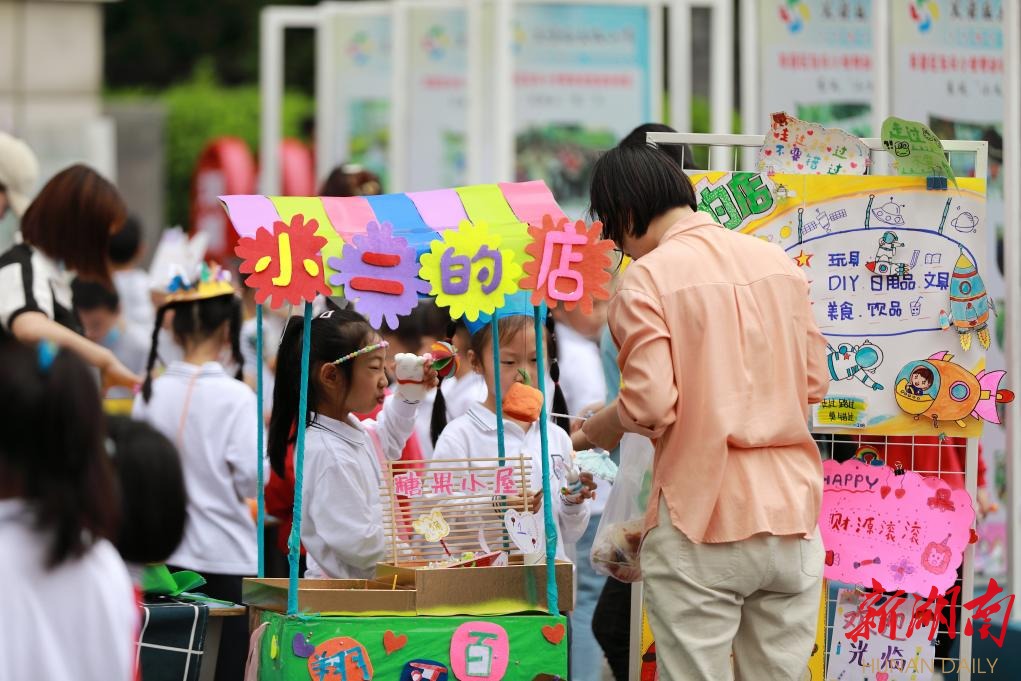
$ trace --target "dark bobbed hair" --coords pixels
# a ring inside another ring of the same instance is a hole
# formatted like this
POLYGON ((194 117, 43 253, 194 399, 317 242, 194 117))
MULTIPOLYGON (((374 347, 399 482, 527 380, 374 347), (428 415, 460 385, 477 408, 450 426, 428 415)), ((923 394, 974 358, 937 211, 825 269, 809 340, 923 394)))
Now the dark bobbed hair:
POLYGON ((111 236, 109 244, 109 256, 113 264, 118 266, 125 265, 131 262, 138 256, 142 243, 142 224, 136 215, 129 215, 125 220, 120 230, 111 236))
POLYGON ((150 425, 121 416, 109 418, 108 434, 112 444, 113 462, 119 483, 122 520, 115 544, 124 560, 137 563, 161 563, 166 561, 176 549, 183 537, 186 520, 187 495, 179 454, 170 440, 150 425))
POLYGON ((38 349, 10 340, 0 342, 0 393, 9 404, 0 413, 0 431, 4 434, 0 454, 0 474, 32 508, 36 529, 48 538, 47 565, 51 569, 85 554, 99 538, 113 539, 117 530, 119 501, 111 463, 105 448, 105 421, 97 384, 88 365, 72 351, 59 350, 49 365, 40 365, 38 349))
POLYGON ((651 222, 671 209, 686 206, 697 211, 697 202, 694 188, 687 176, 670 155, 652 146, 617 146, 603 154, 595 164, 590 193, 590 213, 603 223, 603 236, 614 241, 620 248, 624 235, 639 238, 646 233, 651 222))
MULTIPOLYGON (((659 123, 646 123, 637 127, 621 140, 618 146, 647 146, 646 134, 652 132, 677 133, 675 129, 667 125, 659 123)), ((691 169, 699 169, 688 144, 666 144, 658 147, 675 161, 682 170, 691 169)))
POLYGON ((84 280, 76 277, 72 283, 73 305, 75 309, 84 310, 94 310, 103 308, 115 313, 119 308, 120 304, 119 296, 115 290, 99 283, 84 280))
POLYGON ((152 334, 150 351, 147 363, 145 379, 142 388, 143 399, 147 402, 151 399, 153 372, 158 356, 159 333, 162 328, 167 310, 175 310, 171 327, 175 338, 181 343, 190 339, 203 340, 213 335, 225 324, 229 324, 229 331, 232 355, 236 368, 235 378, 242 381, 244 361, 241 351, 240 334, 242 323, 242 304, 237 295, 231 294, 197 300, 169 303, 159 308, 152 334))
POLYGON ((27 209, 21 221, 21 232, 25 242, 60 262, 83 278, 109 284, 110 278, 108 259, 110 236, 122 227, 126 214, 126 207, 117 189, 94 170, 84 165, 76 164, 65 169, 49 180, 27 209))
MULTIPOLYGON (((301 379, 301 351, 303 332, 303 318, 295 316, 288 321, 278 350, 272 409, 267 444, 271 467, 279 476, 284 477, 287 447, 295 441, 295 426, 297 422, 301 379)), ((306 424, 311 423, 311 414, 316 411, 323 394, 323 389, 317 377, 322 364, 334 361, 374 342, 378 335, 365 318, 353 310, 330 309, 311 320, 308 386, 306 424)), ((348 385, 350 385, 354 362, 348 361, 337 366, 348 385)))
MULTIPOLYGON (((547 341, 546 359, 549 365, 550 378, 553 382, 552 412, 567 414, 566 400, 559 384, 558 350, 554 322, 551 315, 547 315, 545 322, 547 341)), ((498 318, 498 329, 500 345, 504 346, 525 329, 530 328, 534 322, 532 317, 523 315, 512 315, 498 318)), ((434 447, 447 423, 447 411, 441 383, 437 388, 430 423, 430 436, 434 447)), ((492 355, 492 325, 486 324, 471 335, 470 348, 481 363, 489 362, 492 355)), ((569 426, 566 419, 556 417, 553 422, 569 433, 569 426)), ((456 330, 456 324, 452 321, 448 328, 448 343, 456 330)), ((500 386, 504 391, 508 386, 500 386)))
POLYGON ((379 195, 382 191, 381 181, 378 175, 359 166, 351 164, 343 164, 334 168, 320 187, 319 195, 341 197, 379 195))

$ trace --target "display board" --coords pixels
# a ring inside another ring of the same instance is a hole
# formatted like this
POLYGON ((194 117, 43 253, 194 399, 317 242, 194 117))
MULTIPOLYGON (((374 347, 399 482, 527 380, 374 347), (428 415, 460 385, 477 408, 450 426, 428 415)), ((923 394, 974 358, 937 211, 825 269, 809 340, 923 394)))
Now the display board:
POLYGON ((996 405, 1009 399, 1004 372, 986 366, 985 354, 994 312, 982 285, 982 273, 990 266, 985 253, 985 182, 980 179, 960 179, 960 192, 926 191, 924 178, 776 175, 737 173, 693 176, 701 208, 715 214, 721 223, 779 245, 808 279, 816 322, 829 343, 826 361, 832 382, 827 400, 813 409, 812 426, 816 429, 894 435, 924 435, 979 436, 984 422, 998 422, 996 405))
POLYGON ((662 55, 654 49, 659 43, 660 3, 556 3, 516 2, 514 8, 514 84, 513 115, 516 157, 515 174, 518 179, 544 179, 568 215, 579 217, 587 205, 592 166, 600 153, 611 147, 638 124, 660 118, 652 103, 659 100, 655 77, 662 55))
POLYGON ((770 113, 784 111, 803 120, 843 128, 859 136, 869 136, 872 132, 873 67, 872 0, 846 0, 842 2, 827 0, 766 0, 758 3, 757 25, 759 81, 758 109, 763 122, 770 113))

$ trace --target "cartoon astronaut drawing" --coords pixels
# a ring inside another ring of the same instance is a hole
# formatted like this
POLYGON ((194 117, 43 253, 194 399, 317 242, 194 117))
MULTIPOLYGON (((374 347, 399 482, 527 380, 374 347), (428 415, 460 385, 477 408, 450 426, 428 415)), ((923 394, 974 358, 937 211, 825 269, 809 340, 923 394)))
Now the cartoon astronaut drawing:
POLYGON ((830 345, 827 363, 831 379, 835 381, 847 380, 854 378, 876 391, 883 390, 884 386, 874 380, 872 376, 883 361, 882 349, 866 340, 861 346, 855 346, 846 343, 841 344, 835 349, 830 345))
POLYGON ((897 247, 903 247, 904 243, 900 242, 895 232, 891 231, 885 231, 880 239, 875 259, 876 262, 884 262, 892 263, 895 257, 897 247))

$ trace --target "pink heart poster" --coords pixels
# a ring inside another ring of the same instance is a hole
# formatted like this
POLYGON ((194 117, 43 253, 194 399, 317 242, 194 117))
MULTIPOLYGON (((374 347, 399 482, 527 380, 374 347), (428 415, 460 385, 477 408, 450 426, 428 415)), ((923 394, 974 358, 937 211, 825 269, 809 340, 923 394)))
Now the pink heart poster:
POLYGON ((824 486, 819 528, 827 553, 825 578, 847 583, 871 586, 873 578, 887 590, 898 590, 928 596, 934 585, 942 595, 953 586, 975 517, 971 498, 965 490, 954 490, 941 480, 907 471, 899 475, 886 465, 868 465, 857 460, 841 463, 828 459, 824 464, 824 486))

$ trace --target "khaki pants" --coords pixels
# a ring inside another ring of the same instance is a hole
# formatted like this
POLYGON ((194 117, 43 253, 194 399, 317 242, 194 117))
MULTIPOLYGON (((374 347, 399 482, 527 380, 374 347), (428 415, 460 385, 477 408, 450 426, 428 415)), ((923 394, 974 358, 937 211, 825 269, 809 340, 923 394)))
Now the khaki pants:
POLYGON ((802 678, 815 641, 822 578, 824 551, 817 529, 813 539, 760 535, 733 543, 695 544, 673 526, 664 500, 660 499, 659 524, 647 535, 640 553, 645 585, 645 603, 656 643, 657 667, 663 681, 726 681, 736 678, 742 681, 795 681, 802 678))

